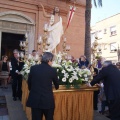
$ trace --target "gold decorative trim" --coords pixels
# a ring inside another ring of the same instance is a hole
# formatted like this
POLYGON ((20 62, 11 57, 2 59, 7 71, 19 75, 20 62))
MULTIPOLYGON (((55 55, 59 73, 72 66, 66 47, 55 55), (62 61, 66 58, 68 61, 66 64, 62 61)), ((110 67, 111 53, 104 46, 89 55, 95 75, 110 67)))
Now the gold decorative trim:
POLYGON ((80 88, 77 89, 77 88, 72 87, 68 89, 63 85, 59 85, 59 89, 57 90, 53 89, 53 92, 56 92, 54 93, 59 92, 70 92, 83 91, 96 91, 100 88, 96 86, 90 87, 85 86, 87 85, 81 85, 80 88))

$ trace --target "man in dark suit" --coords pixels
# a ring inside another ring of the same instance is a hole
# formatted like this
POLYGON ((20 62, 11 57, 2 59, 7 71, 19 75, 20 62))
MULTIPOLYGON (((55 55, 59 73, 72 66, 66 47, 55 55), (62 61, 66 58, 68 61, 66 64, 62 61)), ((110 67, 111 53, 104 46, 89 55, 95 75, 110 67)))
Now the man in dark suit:
POLYGON ((91 81, 90 85, 92 85, 92 86, 97 83, 101 80, 103 80, 104 85, 104 89, 107 101, 108 101, 109 105, 111 120, 120 120, 120 72, 114 64, 113 66, 111 61, 106 61, 103 63, 103 67, 102 69, 96 78, 93 79, 93 81, 91 81))
POLYGON ((21 71, 24 64, 24 63, 19 60, 19 52, 16 48, 13 52, 14 56, 15 57, 11 58, 11 63, 12 69, 11 74, 13 79, 12 84, 12 86, 13 100, 16 101, 18 96, 19 100, 21 100, 22 94, 21 85, 22 87, 22 75, 20 74, 20 70, 21 71))
POLYGON ((54 108, 55 106, 53 93, 52 88, 52 81, 54 84, 56 89, 60 88, 59 87, 57 74, 56 69, 55 69, 51 67, 53 58, 53 54, 48 52, 45 52, 42 57, 41 62, 41 64, 37 65, 31 67, 28 79, 28 87, 30 91, 27 103, 27 106, 32 108, 32 120, 42 120, 43 114, 45 115, 46 120, 53 120, 54 108))

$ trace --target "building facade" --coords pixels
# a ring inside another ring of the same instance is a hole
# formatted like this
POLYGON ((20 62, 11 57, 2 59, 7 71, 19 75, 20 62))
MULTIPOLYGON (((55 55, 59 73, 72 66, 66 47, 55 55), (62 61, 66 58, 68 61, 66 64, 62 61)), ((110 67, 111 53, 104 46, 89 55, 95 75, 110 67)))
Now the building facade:
MULTIPOLYGON (((0 0, 0 48, 0 57, 5 54, 6 54, 11 57, 12 51, 12 50, 16 48, 20 50, 19 45, 20 40, 23 40, 26 33, 27 33, 29 42, 28 45, 28 51, 30 54, 32 50, 35 49, 39 51, 38 48, 37 42, 39 35, 43 35, 43 27, 45 23, 49 21, 49 19, 48 19, 43 16, 43 12, 41 7, 40 4, 41 3, 44 5, 46 12, 50 14, 54 7, 57 6, 60 8, 60 14, 63 20, 63 25, 64 29, 65 29, 67 22, 67 17, 69 10, 69 5, 73 5, 73 2, 68 2, 65 0, 0 0)), ((84 53, 84 48, 85 28, 85 6, 86 4, 84 0, 77 0, 76 7, 77 5, 77 9, 75 13, 71 23, 65 34, 64 34, 62 38, 66 36, 67 42, 71 47, 70 54, 76 58, 77 58, 82 54, 84 53)), ((62 45, 63 39, 61 39, 60 45, 59 46, 59 50, 62 50, 62 45)))
POLYGON ((120 14, 116 14, 116 15, 110 17, 96 23, 94 27, 93 25, 91 28, 91 37, 92 43, 95 39, 95 37, 97 37, 98 45, 98 51, 96 51, 100 54, 99 55, 103 57, 107 60, 112 60, 115 64, 118 61, 120 61, 120 47, 119 49, 120 43, 120 14))

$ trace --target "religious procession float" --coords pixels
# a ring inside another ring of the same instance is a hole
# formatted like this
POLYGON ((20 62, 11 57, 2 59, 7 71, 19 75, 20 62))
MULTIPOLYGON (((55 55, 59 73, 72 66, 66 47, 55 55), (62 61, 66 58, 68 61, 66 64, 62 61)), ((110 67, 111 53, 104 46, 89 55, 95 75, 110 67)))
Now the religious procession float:
MULTIPOLYGON (((59 90, 55 90, 53 89, 55 100, 55 110, 54 119, 61 120, 71 120, 69 119, 77 120, 81 120, 79 119, 86 120, 92 120, 93 118, 93 91, 99 89, 95 87, 88 88, 85 84, 91 80, 91 72, 87 68, 83 69, 81 69, 78 67, 78 63, 75 61, 69 60, 64 58, 68 54, 59 52, 59 53, 55 55, 55 59, 54 59, 52 67, 55 67, 57 70, 57 72, 59 80, 60 87, 59 90)), ((40 64, 39 56, 37 54, 35 58, 33 58, 30 54, 25 61, 25 63, 23 69, 21 72, 22 76, 23 74, 22 91, 22 99, 23 109, 25 110, 28 120, 31 120, 31 109, 27 107, 26 108, 26 103, 28 96, 29 92, 27 84, 27 81, 28 75, 30 71, 30 67, 36 64, 40 64)))
MULTIPOLYGON (((38 41, 39 49, 42 49, 42 53, 46 52, 50 52, 54 53, 55 58, 54 59, 52 67, 56 67, 59 80, 60 87, 59 90, 54 90, 54 87, 53 89, 55 101, 55 106, 54 119, 57 120, 93 120, 93 92, 99 89, 96 87, 87 87, 85 84, 91 81, 92 77, 92 72, 88 69, 87 68, 81 69, 78 67, 78 61, 74 60, 70 54, 69 55, 70 47, 70 46, 66 44, 66 38, 64 38, 62 48, 64 49, 60 52, 58 52, 56 48, 57 46, 60 42, 60 38, 62 35, 62 19, 60 16, 60 21, 54 25, 55 20, 55 16, 51 16, 50 21, 51 21, 49 25, 45 24, 44 29, 44 33, 43 35, 39 37, 38 41), (57 33, 54 32, 58 31, 57 32, 57 33)), ((20 54, 21 59, 23 59, 25 63, 21 73, 23 75, 22 90, 22 100, 23 108, 25 112, 28 119, 29 120, 31 120, 31 109, 27 107, 26 108, 26 103, 28 96, 29 92, 27 82, 28 76, 30 71, 30 67, 36 64, 40 64, 40 58, 42 54, 38 54, 34 57, 33 58, 31 54, 23 56, 25 55, 22 51, 20 54)), ((23 42, 20 43, 21 49, 25 46, 27 46, 28 42, 26 38, 26 40, 23 44, 23 42)), ((70 6, 70 9, 76 9, 75 6, 70 6)), ((68 23, 68 25, 70 21, 69 19, 68 23)), ((42 8, 44 9, 43 5, 42 8)))

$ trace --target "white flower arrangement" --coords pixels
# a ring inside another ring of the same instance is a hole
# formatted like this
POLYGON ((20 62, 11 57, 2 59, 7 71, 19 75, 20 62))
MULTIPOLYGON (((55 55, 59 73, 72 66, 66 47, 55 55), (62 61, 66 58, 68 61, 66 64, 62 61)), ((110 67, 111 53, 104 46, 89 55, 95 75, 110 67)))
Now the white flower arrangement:
MULTIPOLYGON (((61 85, 65 85, 70 86, 70 85, 77 86, 84 83, 89 81, 91 74, 90 70, 86 69, 88 68, 84 69, 81 69, 79 68, 77 63, 73 63, 71 60, 67 61, 65 60, 61 60, 61 62, 58 61, 58 60, 54 61, 56 62, 56 66, 55 64, 52 66, 57 68, 57 72, 59 77, 60 83, 61 85)), ((61 58, 62 58, 62 54, 61 53, 56 57, 57 59, 61 58)))
POLYGON ((32 66, 36 64, 39 64, 39 61, 36 62, 35 59, 31 58, 32 59, 27 59, 24 61, 24 65, 22 71, 21 69, 21 73, 24 79, 27 80, 28 79, 28 75, 30 72, 31 65, 32 66))
MULTIPOLYGON (((54 61, 53 62, 52 67, 55 67, 57 70, 58 77, 60 81, 61 86, 62 85, 65 85, 69 87, 69 86, 74 85, 72 86, 77 86, 86 82, 89 81, 91 74, 90 70, 86 69, 81 69, 78 67, 78 63, 74 62, 73 63, 70 59, 69 61, 63 60, 63 54, 59 53, 60 54, 56 55, 56 57, 54 61)), ((30 71, 30 67, 36 64, 38 64, 41 62, 35 62, 35 60, 33 59, 27 59, 25 62, 24 66, 21 72, 21 73, 26 81, 28 79, 28 75, 30 71)))

